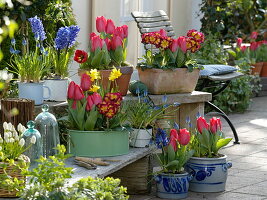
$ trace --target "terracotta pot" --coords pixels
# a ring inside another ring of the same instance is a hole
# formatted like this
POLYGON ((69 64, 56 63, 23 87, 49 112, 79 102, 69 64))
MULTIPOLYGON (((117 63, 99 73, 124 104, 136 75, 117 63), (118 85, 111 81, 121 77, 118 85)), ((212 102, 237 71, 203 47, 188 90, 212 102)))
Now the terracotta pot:
POLYGON ((152 69, 146 69, 143 71, 142 69, 138 68, 138 72, 141 83, 142 81, 148 88, 148 90, 150 94, 162 94, 183 93, 191 93, 195 89, 199 76, 199 69, 194 69, 193 72, 189 72, 187 68, 177 68, 173 70, 152 69))
MULTIPOLYGON (((125 67, 116 67, 118 70, 119 68, 122 74, 119 78, 115 80, 117 86, 118 86, 120 93, 124 96, 127 94, 130 80, 133 72, 133 67, 123 66, 125 67)), ((101 78, 101 82, 104 88, 107 88, 109 79, 108 78, 112 70, 99 70, 100 72, 101 78)), ((78 70, 78 75, 80 76, 84 73, 88 71, 89 70, 79 69, 78 70)), ((111 84, 111 87, 114 87, 115 85, 116 84, 111 84)))
POLYGON ((260 75, 262 70, 263 62, 258 62, 260 63, 250 64, 255 67, 251 69, 251 74, 254 75, 260 75))
POLYGON ((263 62, 262 70, 261 71, 260 76, 263 77, 267 77, 267 62, 263 62))

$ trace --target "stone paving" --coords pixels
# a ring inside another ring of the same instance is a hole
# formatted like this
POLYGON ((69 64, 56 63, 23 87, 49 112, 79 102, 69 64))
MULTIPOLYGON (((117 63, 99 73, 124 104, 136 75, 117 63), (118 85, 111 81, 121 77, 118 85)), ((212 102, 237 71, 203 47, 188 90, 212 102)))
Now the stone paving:
MULTIPOLYGON (((249 109, 245 113, 239 114, 231 114, 229 116, 235 127, 238 133, 241 144, 233 145, 234 144, 229 145, 220 152, 228 155, 228 160, 232 161, 233 167, 229 169, 227 183, 225 192, 217 193, 201 193, 189 192, 188 200, 206 199, 213 200, 236 200, 240 199, 245 200, 258 200, 267 199, 267 143, 266 145, 267 137, 267 97, 255 97, 253 100, 249 109)), ((153 193, 149 195, 131 195, 130 200, 160 200, 153 193)), ((227 136, 232 137, 232 133, 230 128, 224 120, 223 125, 223 130, 227 136)))

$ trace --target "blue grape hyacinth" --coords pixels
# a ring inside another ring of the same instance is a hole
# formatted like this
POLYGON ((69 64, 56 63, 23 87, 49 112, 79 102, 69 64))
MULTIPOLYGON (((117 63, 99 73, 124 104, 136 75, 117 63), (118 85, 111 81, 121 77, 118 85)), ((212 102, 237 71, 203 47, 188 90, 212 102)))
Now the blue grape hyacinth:
POLYGON ((46 33, 45 33, 43 25, 41 20, 36 16, 32 18, 29 18, 28 21, 29 21, 31 25, 32 31, 34 33, 35 37, 39 39, 40 41, 44 41, 42 40, 46 39, 46 33))
POLYGON ((169 141, 169 139, 168 139, 166 131, 162 129, 158 128, 157 131, 156 135, 155 142, 157 146, 158 149, 159 147, 159 149, 163 147, 168 145, 169 141))
POLYGON ((68 27, 62 27, 58 30, 57 35, 55 39, 55 48, 60 50, 65 48, 69 48, 74 45, 79 31, 80 31, 80 28, 77 26, 73 26, 75 25, 68 27))

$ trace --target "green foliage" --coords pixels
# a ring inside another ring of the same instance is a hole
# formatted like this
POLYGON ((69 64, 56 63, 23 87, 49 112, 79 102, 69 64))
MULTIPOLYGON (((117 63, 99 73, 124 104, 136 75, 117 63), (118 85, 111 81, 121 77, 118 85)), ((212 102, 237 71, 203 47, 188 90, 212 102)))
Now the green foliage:
POLYGON ((237 37, 241 37, 245 39, 251 32, 256 31, 260 32, 265 30, 267 19, 266 11, 267 3, 265 0, 223 0, 225 1, 217 0, 202 0, 201 9, 203 16, 201 20, 202 24, 201 30, 205 33, 211 32, 212 34, 219 33, 220 39, 224 41, 229 44, 231 42, 235 42, 237 37))

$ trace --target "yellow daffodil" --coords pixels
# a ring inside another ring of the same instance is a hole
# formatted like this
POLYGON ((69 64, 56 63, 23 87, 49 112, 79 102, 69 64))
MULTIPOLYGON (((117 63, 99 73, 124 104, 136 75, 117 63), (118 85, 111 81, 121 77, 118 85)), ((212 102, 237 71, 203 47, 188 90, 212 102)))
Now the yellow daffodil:
POLYGON ((109 80, 113 81, 121 76, 122 74, 120 71, 120 69, 113 68, 110 74, 109 79, 109 80))
POLYGON ((101 79, 100 74, 97 70, 98 69, 91 69, 89 73, 88 74, 90 77, 92 82, 93 81, 99 79, 101 79))
POLYGON ((101 88, 99 86, 95 85, 94 85, 88 90, 91 92, 99 92, 97 91, 101 88))
POLYGON ((0 83, 0 90, 3 90, 5 87, 5 83, 1 82, 0 83))

